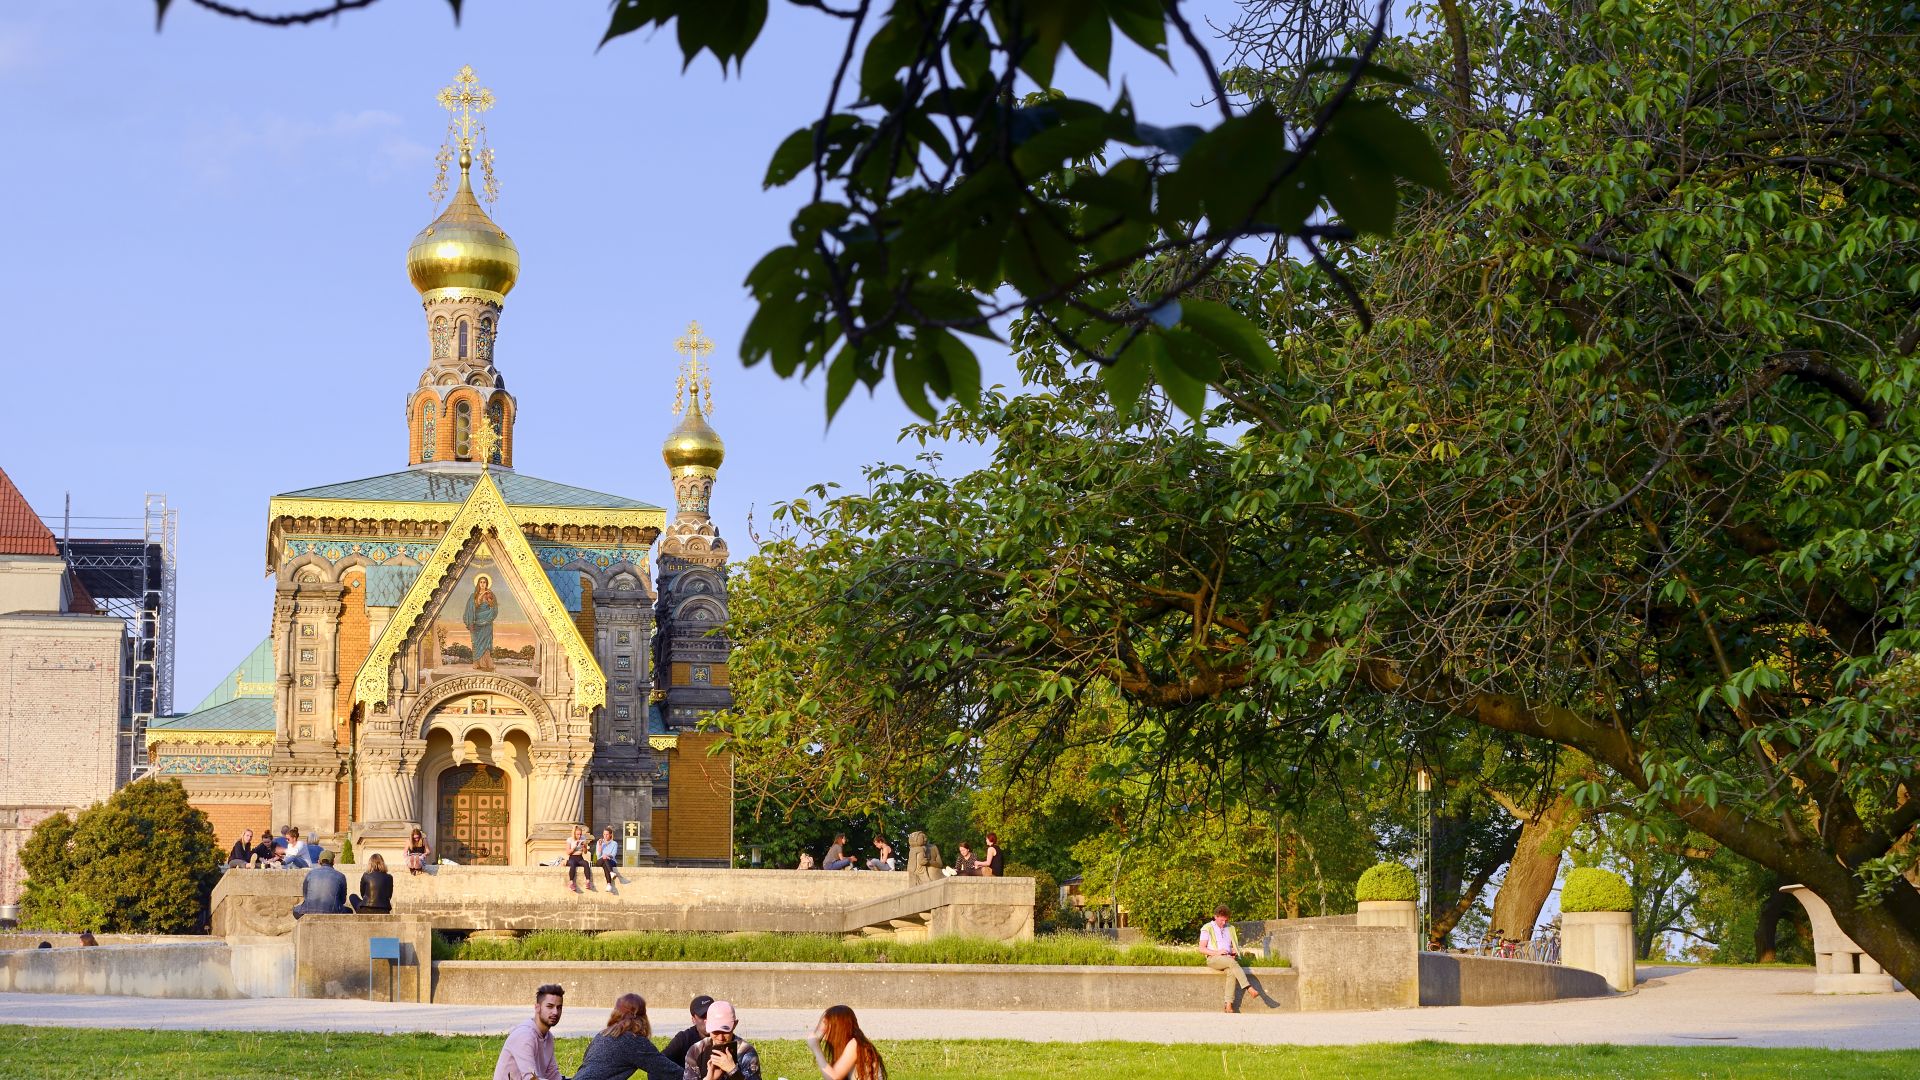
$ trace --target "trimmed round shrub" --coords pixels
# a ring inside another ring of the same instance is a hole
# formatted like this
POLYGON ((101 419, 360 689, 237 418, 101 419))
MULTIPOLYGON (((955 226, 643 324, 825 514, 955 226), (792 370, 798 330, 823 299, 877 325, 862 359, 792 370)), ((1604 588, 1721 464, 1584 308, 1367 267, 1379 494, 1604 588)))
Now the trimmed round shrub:
POLYGON ((1577 867, 1569 870, 1561 893, 1561 909, 1566 912, 1631 912, 1634 907, 1632 894, 1626 882, 1617 873, 1596 867, 1577 867))
POLYGON ((1412 901, 1418 898, 1418 884, 1414 872, 1403 864, 1396 862, 1382 862, 1364 871, 1355 885, 1355 897, 1357 901, 1412 901))

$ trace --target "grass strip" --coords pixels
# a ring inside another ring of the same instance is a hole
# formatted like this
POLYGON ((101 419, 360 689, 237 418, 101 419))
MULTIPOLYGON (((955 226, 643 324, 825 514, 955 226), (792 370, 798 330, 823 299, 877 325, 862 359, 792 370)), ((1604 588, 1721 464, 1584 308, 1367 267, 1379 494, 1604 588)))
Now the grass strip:
MULTIPOLYGON (((1275 1077, 1419 1078, 1423 1080, 1587 1077, 1620 1078, 1712 1077, 1909 1078, 1920 1074, 1920 1051, 1849 1051, 1723 1047, 1554 1046, 1417 1043, 1335 1047, 1182 1045, 1108 1042, 1043 1044, 984 1040, 913 1040, 881 1043, 891 1075, 899 1080, 959 1080, 1084 1077, 1153 1077, 1157 1080, 1208 1080, 1275 1077)), ((143 1080, 200 1080, 243 1077, 252 1080, 434 1080, 489 1076, 499 1052, 500 1037, 279 1032, 262 1033, 157 1031, 0 1026, 0 1076, 10 1080, 139 1077, 143 1080)), ((806 1046, 795 1040, 757 1042, 767 1080, 816 1077, 806 1046)), ((560 1039, 556 1052, 563 1073, 578 1068, 587 1039, 560 1039)))
MULTIPOLYGON (((910 943, 882 940, 847 940, 827 934, 733 934, 612 931, 594 934, 572 931, 539 931, 511 940, 477 938, 458 943, 435 941, 436 960, 553 961, 856 963, 1130 966, 1205 966, 1198 949, 1139 944, 1121 948, 1105 937, 1081 934, 1055 934, 1020 942, 996 942, 965 938, 947 938, 910 943)), ((1283 961, 1254 960, 1256 966, 1285 966, 1283 961)))

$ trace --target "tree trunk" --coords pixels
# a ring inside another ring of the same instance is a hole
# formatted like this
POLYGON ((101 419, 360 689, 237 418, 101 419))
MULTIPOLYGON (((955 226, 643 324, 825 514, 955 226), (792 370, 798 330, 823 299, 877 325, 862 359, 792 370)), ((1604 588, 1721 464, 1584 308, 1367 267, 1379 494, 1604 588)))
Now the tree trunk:
POLYGON ((1490 927, 1494 934, 1506 940, 1527 940, 1531 938, 1541 911, 1555 884, 1558 868, 1573 825, 1582 813, 1570 798, 1558 796, 1533 818, 1524 820, 1511 862, 1495 897, 1490 927))
POLYGON ((1772 963, 1776 961, 1778 944, 1777 931, 1779 922, 1790 915, 1796 903, 1789 894, 1776 891, 1766 897, 1761 905, 1754 933, 1755 957, 1757 963, 1772 963))

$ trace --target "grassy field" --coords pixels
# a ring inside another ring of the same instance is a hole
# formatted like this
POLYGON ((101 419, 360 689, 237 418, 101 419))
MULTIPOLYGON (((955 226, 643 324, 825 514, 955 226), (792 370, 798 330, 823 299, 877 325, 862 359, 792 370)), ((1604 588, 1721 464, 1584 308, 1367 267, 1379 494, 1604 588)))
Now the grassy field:
MULTIPOLYGON (((1150 1077, 1160 1080, 1321 1077, 1499 1080, 1503 1078, 1800 1077, 1910 1078, 1920 1074, 1920 1051, 1874 1052, 1751 1049, 1723 1047, 1499 1046, 1422 1043, 1357 1047, 1164 1046, 1142 1043, 1043 1044, 958 1040, 882 1044, 893 1080, 960 1080, 1083 1077, 1150 1077)), ((417 1035, 158 1032, 0 1026, 0 1079, 140 1077, 144 1080, 203 1080, 225 1078, 309 1080, 474 1078, 489 1076, 498 1053, 498 1038, 417 1035)), ((767 1080, 817 1077, 803 1043, 777 1041, 759 1044, 767 1080)), ((563 1073, 578 1067, 586 1039, 561 1040, 557 1055, 563 1073)))
POLYGON ((954 963, 1040 965, 1125 965, 1204 966, 1204 958, 1196 948, 1177 949, 1141 943, 1123 949, 1103 937, 1081 934, 1055 934, 1021 942, 994 942, 960 937, 912 943, 865 940, 848 942, 835 935, 789 934, 736 935, 618 931, 596 934, 565 931, 539 931, 511 941, 480 939, 451 945, 436 938, 435 959, 503 961, 675 961, 823 963, 954 963))

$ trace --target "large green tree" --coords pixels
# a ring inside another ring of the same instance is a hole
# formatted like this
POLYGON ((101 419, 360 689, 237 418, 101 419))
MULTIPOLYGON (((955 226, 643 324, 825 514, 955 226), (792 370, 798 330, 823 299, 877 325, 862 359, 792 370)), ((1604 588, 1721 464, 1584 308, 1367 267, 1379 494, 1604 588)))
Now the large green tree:
MULTIPOLYGON (((1066 729, 1032 721, 1035 706, 1110 684, 1136 707, 1118 738, 1148 771, 1194 765, 1229 785, 1286 782, 1357 730, 1412 723, 1479 728, 1572 750, 1605 774, 1565 789, 1579 807, 1596 807, 1621 789, 1646 821, 1670 820, 1827 899, 1842 927, 1908 986, 1920 988, 1920 893, 1901 877, 1914 866, 1920 591, 1920 364, 1920 185, 1913 181, 1920 78, 1908 63, 1920 25, 1900 3, 1564 3, 1443 3, 1435 31, 1392 40, 1381 56, 1444 90, 1428 105, 1459 194, 1419 200, 1399 233, 1337 251, 1373 326, 1331 317, 1351 304, 1333 279, 1285 259, 1225 261, 1211 271, 1208 300, 1260 320, 1278 362, 1223 348, 1209 426, 1180 426, 1156 396, 1098 392, 1073 344, 1039 318, 1021 327, 1028 392, 950 411, 924 433, 993 443, 993 467, 957 478, 916 466, 875 470, 869 490, 789 507, 807 616, 829 628, 827 647, 891 675, 872 707, 966 687, 971 704, 924 734, 930 743, 968 739, 1017 718, 1042 758, 1066 729)), ((1133 269, 1145 279, 1188 272, 1178 260, 1133 269)))

